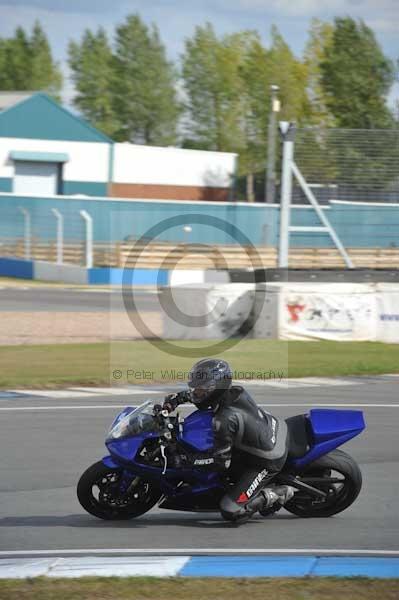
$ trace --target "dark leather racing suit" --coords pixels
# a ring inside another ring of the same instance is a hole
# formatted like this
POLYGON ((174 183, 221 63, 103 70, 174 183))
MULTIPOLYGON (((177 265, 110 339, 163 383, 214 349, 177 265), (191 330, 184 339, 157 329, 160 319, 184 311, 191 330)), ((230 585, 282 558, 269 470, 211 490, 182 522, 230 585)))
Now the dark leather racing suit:
MULTIPOLYGON (((227 472, 236 483, 229 490, 221 500, 220 509, 223 516, 229 520, 238 520, 247 513, 247 509, 251 502, 259 493, 284 466, 288 451, 289 444, 287 426, 284 420, 275 417, 260 408, 248 393, 241 386, 231 386, 221 397, 214 411, 213 425, 214 439, 214 448, 209 452, 200 454, 194 461, 194 465, 227 472)), ((188 401, 187 393, 180 393, 173 400, 173 407, 188 401)), ((202 410, 208 407, 196 405, 202 410)))

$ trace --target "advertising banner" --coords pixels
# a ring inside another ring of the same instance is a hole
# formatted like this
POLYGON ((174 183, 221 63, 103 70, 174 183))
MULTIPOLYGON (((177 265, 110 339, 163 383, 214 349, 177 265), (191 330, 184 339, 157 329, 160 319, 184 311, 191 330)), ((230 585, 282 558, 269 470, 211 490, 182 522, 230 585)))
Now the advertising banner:
POLYGON ((382 342, 395 343, 399 343, 399 284, 379 283, 377 287, 377 340, 382 342))
POLYGON ((279 339, 297 340, 320 339, 338 341, 371 341, 377 339, 377 309, 375 288, 373 284, 287 284, 281 287, 282 298, 280 304, 279 327, 279 339))

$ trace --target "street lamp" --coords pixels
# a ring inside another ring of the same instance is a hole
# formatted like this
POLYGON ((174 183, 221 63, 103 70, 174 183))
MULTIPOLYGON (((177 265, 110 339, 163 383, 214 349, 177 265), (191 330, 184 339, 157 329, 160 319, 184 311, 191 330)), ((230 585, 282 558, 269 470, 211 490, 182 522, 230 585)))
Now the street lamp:
POLYGON ((184 237, 184 241, 187 245, 189 240, 189 235, 192 231, 192 227, 188 225, 186 225, 183 227, 184 237))
POLYGON ((276 176, 275 169, 276 139, 276 118, 277 114, 280 110, 280 102, 277 96, 280 88, 276 85, 270 85, 271 95, 271 111, 269 120, 268 133, 267 164, 265 182, 265 202, 270 203, 274 203, 275 197, 276 176))

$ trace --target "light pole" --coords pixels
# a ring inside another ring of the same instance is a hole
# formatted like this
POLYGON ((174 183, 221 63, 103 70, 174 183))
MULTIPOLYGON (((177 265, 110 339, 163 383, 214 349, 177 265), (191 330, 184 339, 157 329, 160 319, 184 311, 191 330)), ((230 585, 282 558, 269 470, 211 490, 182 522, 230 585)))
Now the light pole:
POLYGON ((183 227, 184 237, 184 243, 187 244, 189 243, 189 235, 192 231, 192 227, 188 225, 186 225, 183 227))
POLYGON ((268 134, 267 161, 265 184, 265 202, 270 203, 274 203, 275 197, 275 188, 276 182, 275 165, 276 143, 276 118, 277 114, 280 110, 280 102, 277 96, 280 87, 276 85, 270 85, 271 95, 271 110, 269 119, 268 134))

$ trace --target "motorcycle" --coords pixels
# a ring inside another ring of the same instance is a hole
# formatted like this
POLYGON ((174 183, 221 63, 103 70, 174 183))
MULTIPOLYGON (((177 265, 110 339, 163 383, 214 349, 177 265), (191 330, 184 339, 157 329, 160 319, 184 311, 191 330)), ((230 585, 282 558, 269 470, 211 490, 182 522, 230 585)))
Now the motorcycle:
MULTIPOLYGON (((234 471, 228 471, 223 475, 186 464, 179 458, 190 453, 200 453, 213 448, 212 412, 196 410, 184 419, 178 414, 172 416, 159 405, 152 406, 152 401, 148 400, 138 407, 126 407, 113 421, 106 440, 109 455, 92 465, 82 474, 77 487, 77 494, 80 504, 88 513, 105 520, 133 519, 147 512, 156 505, 162 509, 199 512, 215 512, 223 495, 234 482, 234 471)), ((272 482, 277 485, 288 484, 298 491, 283 507, 289 512, 302 517, 328 517, 344 511, 356 500, 362 485, 362 476, 358 465, 350 455, 337 448, 362 432, 366 427, 362 411, 351 410, 313 409, 308 413, 286 418, 290 439, 289 452, 285 466, 272 482)), ((275 513, 282 505, 278 504, 259 512, 265 516, 275 513)))

